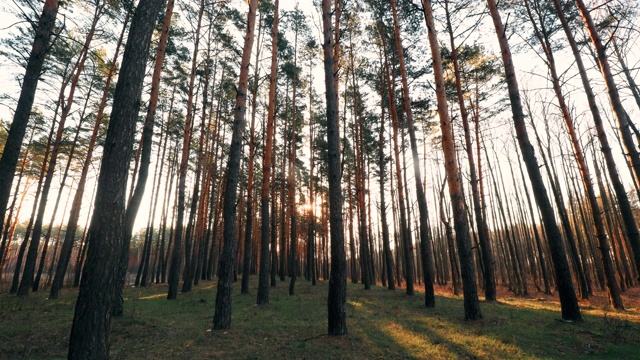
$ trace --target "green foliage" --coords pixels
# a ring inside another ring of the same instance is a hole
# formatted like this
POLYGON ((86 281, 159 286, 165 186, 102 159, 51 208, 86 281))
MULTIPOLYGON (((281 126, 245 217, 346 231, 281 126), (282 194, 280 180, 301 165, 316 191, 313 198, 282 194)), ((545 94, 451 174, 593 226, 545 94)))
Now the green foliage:
MULTIPOLYGON (((112 320, 111 357, 121 359, 161 358, 182 359, 272 359, 277 358, 342 359, 414 359, 574 359, 578 358, 611 359, 629 359, 637 356, 640 315, 636 309, 623 313, 605 312, 585 306, 586 322, 578 324, 569 324, 558 321, 558 304, 544 299, 506 299, 500 302, 483 304, 484 321, 464 322, 462 314, 462 299, 458 297, 438 296, 438 307, 431 309, 423 308, 421 296, 407 297, 401 291, 391 292, 379 286, 367 292, 356 285, 348 285, 347 311, 350 333, 342 337, 327 337, 326 332, 326 282, 320 282, 315 288, 305 283, 298 287, 296 296, 287 295, 285 285, 272 288, 271 305, 257 308, 254 295, 233 295, 234 320, 232 330, 210 332, 215 295, 215 284, 207 283, 189 293, 180 295, 176 301, 166 301, 164 286, 125 289, 125 316, 112 320)), ((65 357, 76 291, 65 290, 59 300, 51 301, 45 299, 43 294, 33 294, 26 298, 3 295, 0 299, 0 320, 4 324, 0 333, 0 352, 6 359, 56 359, 65 357)), ((252 282, 251 293, 255 294, 256 284, 252 282)))

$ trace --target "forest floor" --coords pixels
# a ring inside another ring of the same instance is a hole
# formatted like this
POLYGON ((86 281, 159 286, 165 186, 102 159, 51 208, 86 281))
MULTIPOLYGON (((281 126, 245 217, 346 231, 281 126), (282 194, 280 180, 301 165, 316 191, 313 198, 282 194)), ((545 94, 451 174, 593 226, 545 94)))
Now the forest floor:
MULTIPOLYGON (((480 302, 484 320, 464 321, 462 297, 452 296, 449 288, 437 288, 436 308, 425 308, 423 293, 408 297, 401 288, 392 292, 380 286, 365 291, 361 285, 349 284, 347 298, 348 335, 340 337, 327 337, 326 303, 328 282, 320 281, 316 287, 302 279, 297 282, 296 295, 288 296, 288 283, 280 282, 271 290, 270 305, 256 307, 257 279, 252 276, 251 294, 239 295, 239 284, 234 285, 232 329, 224 331, 211 331, 215 299, 214 282, 203 282, 190 293, 180 294, 177 300, 166 301, 167 286, 157 285, 145 288, 126 288, 124 316, 112 320, 110 358, 115 359, 445 359, 640 359, 640 288, 628 289, 624 296, 626 311, 620 312, 608 308, 605 293, 597 294, 589 301, 580 301, 585 320, 581 323, 565 323, 560 320, 559 305, 556 297, 538 294, 528 297, 514 297, 502 289, 499 301, 491 303, 480 302)), ((77 290, 65 289, 59 300, 46 300, 46 291, 18 298, 3 291, 0 297, 0 359, 65 359, 77 290)))

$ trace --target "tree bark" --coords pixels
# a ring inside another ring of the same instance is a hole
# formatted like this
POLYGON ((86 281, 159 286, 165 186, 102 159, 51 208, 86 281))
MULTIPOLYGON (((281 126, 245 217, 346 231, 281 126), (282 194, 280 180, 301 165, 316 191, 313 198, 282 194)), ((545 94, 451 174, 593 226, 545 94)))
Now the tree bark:
POLYGON ((65 234, 58 261, 56 268, 56 273, 50 290, 49 299, 57 299, 64 280, 71 255, 82 204, 88 171, 90 166, 97 139, 110 91, 111 82, 115 71, 120 50, 129 21, 130 16, 130 12, 128 11, 119 37, 106 80, 101 100, 98 109, 92 133, 87 149, 76 191, 73 199, 65 234))
POLYGON ((578 164, 584 188, 588 198, 601 253, 609 291, 610 297, 616 309, 624 309, 619 288, 617 284, 613 267, 613 263, 610 253, 610 248, 605 229, 601 210, 597 200, 589 168, 586 163, 584 155, 567 105, 562 91, 559 77, 557 73, 553 51, 544 22, 541 19, 540 24, 541 29, 539 30, 534 19, 528 0, 526 0, 525 5, 540 44, 543 49, 547 59, 547 64, 550 71, 553 87, 571 142, 575 158, 578 164))
POLYGON ((187 111, 184 128, 183 144, 179 169, 177 218, 175 228, 175 236, 168 281, 169 286, 167 299, 171 300, 177 297, 179 278, 183 255, 183 237, 185 198, 186 176, 189 160, 192 132, 194 83, 197 67, 197 61, 201 26, 205 3, 204 0, 200 2, 197 25, 195 36, 194 49, 188 90, 187 111))
POLYGON ((245 126, 244 122, 246 105, 246 100, 251 52, 254 40, 254 33, 257 5, 257 0, 250 0, 245 39, 242 55, 240 78, 238 83, 234 113, 233 131, 232 135, 228 161, 224 196, 223 215, 224 228, 223 233, 224 247, 220 262, 213 328, 214 330, 228 329, 231 325, 231 287, 233 279, 233 271, 237 247, 236 234, 236 210, 237 188, 239 180, 240 161, 242 146, 242 137, 245 126))
POLYGON ((460 260, 461 274, 463 285, 465 319, 476 320, 482 318, 478 300, 474 264, 471 246, 471 240, 467 223, 467 217, 457 161, 453 130, 447 107, 446 92, 439 46, 434 23, 430 0, 423 0, 423 5, 431 49, 436 87, 437 106, 442 134, 442 143, 450 198, 452 207, 458 254, 460 260))
POLYGON ((465 147, 467 154, 469 165, 469 171, 473 202, 474 213, 478 229, 478 236, 480 243, 482 259, 482 264, 484 268, 484 274, 485 300, 490 301, 496 301, 496 290, 494 264, 493 253, 492 255, 489 233, 485 218, 483 217, 482 208, 483 199, 481 195, 471 140, 469 123, 468 118, 468 112, 465 105, 461 84, 461 78, 457 50, 454 39, 454 35, 448 7, 448 1, 445 0, 445 8, 447 19, 447 27, 449 34, 451 46, 451 54, 456 82, 456 92, 464 131, 465 147))
MULTIPOLYGON (((604 79, 608 92, 611 103, 612 110, 617 122, 618 128, 625 150, 625 155, 631 165, 633 177, 636 184, 640 187, 640 154, 633 140, 629 124, 630 120, 622 104, 617 86, 611 70, 606 52, 606 46, 603 44, 594 22, 583 0, 575 0, 577 6, 580 13, 592 43, 596 51, 598 65, 604 79)), ((633 249, 640 250, 640 243, 633 249)), ((640 254, 636 254, 636 260, 640 259, 640 254)))
MULTIPOLYGON (((261 187, 261 236, 260 240, 261 248, 260 258, 259 281, 257 300, 258 305, 269 304, 269 279, 272 265, 274 268, 276 263, 270 263, 269 242, 270 238, 269 189, 271 185, 272 159, 273 147, 275 113, 277 74, 277 54, 278 32, 279 8, 279 0, 275 0, 274 5, 274 14, 272 32, 272 46, 269 91, 266 136, 262 162, 262 171, 263 175, 261 187)), ((271 250, 275 252, 275 247, 271 250)))
POLYGON ((136 121, 140 105, 140 100, 151 38, 156 17, 164 1, 141 0, 136 9, 125 49, 120 76, 124 81, 119 81, 116 87, 113 109, 106 138, 93 215, 89 235, 91 240, 83 273, 71 331, 68 356, 69 359, 107 359, 109 355, 109 331, 111 317, 110 313, 115 286, 118 285, 117 268, 125 235, 123 230, 125 225, 125 196, 136 121))
MULTIPOLYGON (((102 12, 103 5, 97 3, 90 29, 87 35, 77 63, 75 67, 75 73, 70 84, 69 93, 65 101, 62 106, 62 111, 60 117, 47 168, 45 179, 40 196, 38 210, 32 233, 25 263, 23 275, 17 294, 21 296, 27 295, 33 283, 34 278, 34 274, 44 218, 44 214, 46 206, 61 145, 66 119, 67 119, 74 101, 74 96, 84 65, 89 53, 89 47, 93 37, 96 25, 102 12)), ((30 240, 25 237, 24 241, 30 240)))
MULTIPOLYGON (((387 208, 385 196, 385 172, 386 162, 384 148, 384 136, 385 128, 384 124, 385 114, 385 74, 381 67, 380 81, 381 113, 380 118, 381 120, 380 125, 378 147, 379 186, 380 196, 380 219, 382 231, 383 252, 384 260, 384 267, 386 271, 387 285, 389 290, 395 290, 395 279, 393 273, 394 266, 393 261, 393 257, 390 246, 390 242, 389 227, 387 221, 387 208)), ((381 59, 381 66, 382 68, 384 60, 381 59)), ((380 34, 381 37, 385 35, 380 34)))
POLYGON ((561 6, 559 0, 553 0, 554 7, 559 18, 575 59, 585 92, 594 123, 609 176, 613 186, 620 207, 620 211, 631 246, 637 269, 640 270, 640 233, 633 215, 627 193, 618 173, 616 166, 603 124, 602 118, 597 105, 595 95, 591 87, 587 73, 581 57, 580 51, 576 42, 569 24, 565 16, 561 6))
MULTIPOLYGON (((49 49, 49 43, 54 27, 59 5, 59 0, 46 0, 37 26, 22 85, 20 94, 0 162, 0 209, 6 209, 9 198, 22 143, 24 139, 32 108, 37 87, 41 74, 44 61, 49 49)), ((5 213, 4 210, 0 216, 0 226, 4 225, 5 213)))
MULTIPOLYGON (((322 0, 323 40, 324 66, 327 114, 328 166, 329 188, 329 196, 331 251, 331 270, 329 283, 328 306, 328 334, 332 336, 347 335, 346 314, 346 258, 344 248, 344 243, 340 162, 338 116, 337 89, 334 67, 334 58, 332 38, 332 34, 337 34, 339 30, 338 26, 332 32, 331 23, 332 12, 330 0, 322 0)), ((336 14, 336 23, 340 15, 336 14)))
POLYGON ((249 289, 248 285, 249 281, 251 250, 252 246, 253 214, 254 165, 255 157, 255 120, 257 108, 257 96, 259 81, 259 60, 261 43, 260 42, 262 23, 261 25, 262 13, 258 22, 258 44, 255 59, 255 65, 253 77, 253 85, 251 93, 251 101, 252 105, 250 131, 249 148, 248 171, 246 209, 245 240, 242 276, 241 293, 245 294, 249 293, 249 289))
POLYGON ((495 0, 487 0, 487 1, 501 49, 503 64, 505 68, 506 78, 513 115, 513 121, 522 155, 529 174, 537 204, 542 215, 555 269, 563 320, 568 321, 581 321, 582 317, 572 282, 564 246, 547 191, 543 181, 533 147, 530 142, 526 129, 525 118, 521 102, 515 70, 506 32, 499 13, 495 0))

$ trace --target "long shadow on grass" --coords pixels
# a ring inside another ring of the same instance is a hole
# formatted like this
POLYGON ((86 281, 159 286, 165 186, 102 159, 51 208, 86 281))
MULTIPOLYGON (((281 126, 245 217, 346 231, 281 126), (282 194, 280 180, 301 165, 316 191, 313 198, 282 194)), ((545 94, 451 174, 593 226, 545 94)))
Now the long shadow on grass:
MULTIPOLYGON (((422 306, 422 296, 408 297, 401 294, 373 290, 370 297, 360 296, 353 301, 354 309, 368 326, 361 329, 370 342, 383 344, 390 343, 389 348, 401 347, 410 357, 433 358, 477 358, 481 359, 510 358, 572 358, 590 355, 601 355, 612 356, 619 347, 620 336, 613 336, 616 327, 636 335, 640 334, 640 325, 633 323, 619 323, 608 321, 604 316, 586 315, 584 323, 570 324, 560 322, 560 312, 555 310, 526 308, 503 303, 481 303, 484 320, 476 321, 463 321, 463 300, 458 298, 438 297, 436 307, 430 309, 422 306)), ((628 336, 623 345, 632 348, 635 340, 628 336)), ((638 354, 627 353, 633 356, 638 354)))

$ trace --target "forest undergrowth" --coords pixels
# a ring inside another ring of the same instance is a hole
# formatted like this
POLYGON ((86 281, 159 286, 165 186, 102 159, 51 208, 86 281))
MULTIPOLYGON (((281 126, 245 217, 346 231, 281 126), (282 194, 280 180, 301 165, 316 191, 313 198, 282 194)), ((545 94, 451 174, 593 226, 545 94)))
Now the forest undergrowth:
MULTIPOLYGON (((320 281, 317 286, 302 282, 293 297, 288 295, 286 283, 280 282, 273 288, 269 306, 255 306, 257 281, 252 281, 249 295, 239 295, 240 286, 234 286, 232 328, 224 331, 211 331, 216 284, 206 283, 172 301, 166 300, 166 285, 159 285, 143 288, 128 287, 125 291, 124 315, 112 321, 110 358, 116 359, 492 359, 636 359, 640 348, 640 288, 630 288, 623 296, 628 309, 622 312, 609 308, 605 292, 597 293, 589 300, 583 300, 580 305, 586 319, 581 323, 567 323, 560 321, 559 304, 555 297, 537 293, 529 297, 515 297, 504 288, 499 289, 497 303, 481 302, 484 319, 477 321, 465 321, 462 316, 463 297, 453 296, 450 287, 437 287, 436 307, 430 309, 423 307, 424 295, 420 290, 415 296, 406 296, 402 290, 390 291, 380 285, 365 291, 360 284, 349 284, 347 298, 347 323, 350 334, 340 337, 329 337, 326 333, 326 301, 328 282, 320 281)), ((77 290, 65 290, 58 300, 48 300, 40 293, 18 298, 4 294, 0 296, 0 359, 51 359, 66 358, 69 336, 77 290)))

